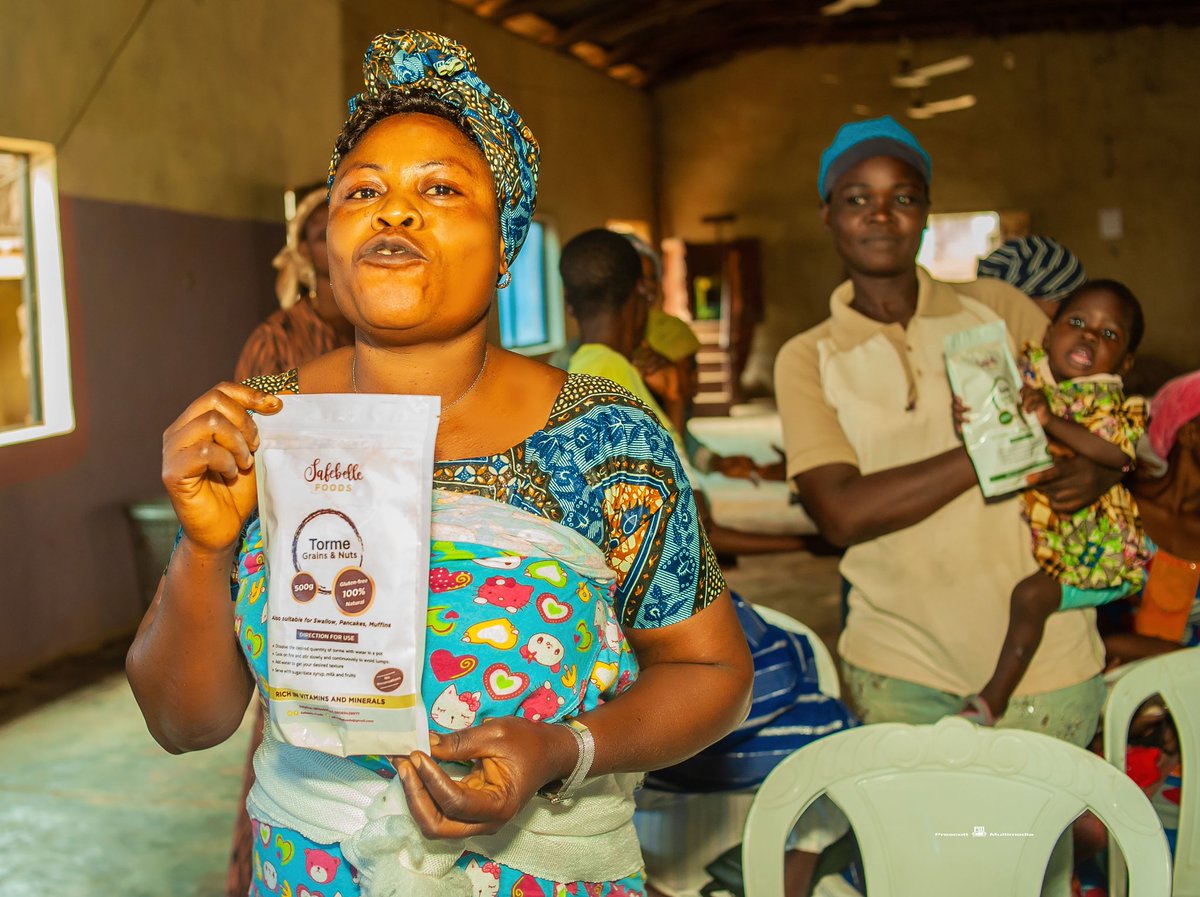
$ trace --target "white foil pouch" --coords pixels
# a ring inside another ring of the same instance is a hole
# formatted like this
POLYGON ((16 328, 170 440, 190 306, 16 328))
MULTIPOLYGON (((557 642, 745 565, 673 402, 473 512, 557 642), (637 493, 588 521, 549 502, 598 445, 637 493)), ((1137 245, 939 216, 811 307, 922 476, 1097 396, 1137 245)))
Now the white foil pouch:
POLYGON ((953 392, 971 409, 962 426, 963 439, 984 495, 990 498, 1024 488, 1029 474, 1049 468, 1053 465, 1044 432, 1035 417, 1025 416, 1021 404, 1021 380, 1009 346, 1004 322, 998 321, 945 336, 944 347, 948 377, 953 392))
POLYGON ((429 749, 426 711, 421 696, 427 604, 433 454, 440 409, 438 397, 414 396, 317 394, 282 397, 283 407, 277 414, 256 416, 261 442, 256 454, 258 501, 267 569, 269 720, 279 740, 337 755, 400 754, 429 749))

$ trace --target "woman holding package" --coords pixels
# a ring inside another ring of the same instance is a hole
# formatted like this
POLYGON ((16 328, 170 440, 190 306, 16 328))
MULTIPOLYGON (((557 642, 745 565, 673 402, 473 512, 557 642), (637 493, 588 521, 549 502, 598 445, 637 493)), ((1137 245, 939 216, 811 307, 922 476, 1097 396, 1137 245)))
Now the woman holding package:
POLYGON ((355 345, 258 385, 222 384, 196 400, 164 434, 164 480, 182 524, 182 537, 128 659, 129 676, 152 733, 171 752, 204 749, 232 735, 253 688, 265 689, 262 539, 255 509, 255 414, 271 414, 288 401, 270 393, 378 393, 440 395, 443 407, 435 451, 430 613, 422 694, 430 715, 431 755, 341 758, 279 743, 268 726, 248 807, 255 824, 253 893, 319 891, 326 894, 561 894, 643 894, 641 861, 632 827, 632 787, 638 773, 680 761, 730 731, 745 714, 752 668, 724 583, 697 522, 693 499, 668 436, 637 401, 603 381, 564 373, 485 344, 485 325, 492 298, 524 240, 535 202, 538 144, 513 108, 477 77, 471 53, 443 36, 399 31, 376 38, 365 59, 365 89, 353 101, 333 158, 328 235, 330 273, 338 303, 357 333, 355 345), (454 572, 455 542, 467 539, 475 559, 503 564, 549 558, 559 570, 543 576, 553 602, 510 599, 519 614, 538 608, 571 625, 557 647, 573 653, 560 661, 527 647, 509 661, 511 677, 481 682, 457 634, 497 613, 454 572))

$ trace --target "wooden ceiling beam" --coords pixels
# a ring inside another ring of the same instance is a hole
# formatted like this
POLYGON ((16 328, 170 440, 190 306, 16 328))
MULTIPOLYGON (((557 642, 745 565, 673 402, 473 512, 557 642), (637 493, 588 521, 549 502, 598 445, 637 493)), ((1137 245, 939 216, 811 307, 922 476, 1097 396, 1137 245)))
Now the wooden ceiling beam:
POLYGON ((567 3, 544 0, 453 0, 456 4, 539 43, 567 52, 625 83, 650 86, 677 79, 724 62, 736 54, 769 47, 862 42, 867 43, 969 36, 992 37, 1039 31, 1101 31, 1144 25, 1200 25, 1200 3, 1195 0, 970 0, 887 0, 879 5, 838 16, 821 16, 819 10, 828 0, 600 0, 573 0, 567 3))
MULTIPOLYGON (((544 16, 547 7, 553 6, 543 0, 474 0, 476 13, 482 17, 493 20, 501 20, 508 17, 531 13, 544 16)), ((456 3, 464 0, 455 0, 456 3)))
POLYGON ((728 37, 737 35, 748 28, 762 39, 764 47, 778 44, 771 37, 772 33, 796 35, 794 39, 783 42, 799 44, 810 42, 808 35, 829 29, 827 17, 801 14, 782 10, 775 3, 760 3, 766 13, 749 14, 739 21, 732 22, 716 9, 706 15, 694 17, 684 24, 674 27, 647 31, 612 48, 610 57, 613 64, 628 62, 645 65, 648 57, 673 57, 686 55, 694 49, 705 49, 711 44, 718 50, 728 37))
POLYGON ((588 18, 579 20, 563 30, 561 38, 565 46, 580 40, 587 40, 604 45, 610 49, 617 49, 623 41, 661 26, 685 25, 687 18, 713 8, 730 5, 728 0, 635 0, 624 4, 614 3, 606 4, 602 12, 588 18))
MULTIPOLYGON (((718 67, 736 55, 770 46, 779 47, 848 42, 878 43, 893 42, 903 37, 915 40, 952 37, 969 33, 984 37, 1040 31, 1067 30, 1053 24, 1013 23, 998 31, 993 25, 969 32, 959 29, 948 31, 944 22, 927 20, 921 23, 905 22, 903 33, 894 26, 860 28, 852 37, 842 33, 816 35, 811 31, 753 27, 726 30, 722 35, 720 44, 704 48, 698 41, 696 47, 688 48, 680 44, 662 44, 654 54, 643 59, 631 57, 630 62, 639 63, 645 72, 645 85, 650 88, 661 86, 710 68, 718 67)), ((1111 27, 1093 17, 1089 22, 1080 21, 1072 30, 1107 30, 1111 27)), ((1182 24, 1200 25, 1200 9, 1182 24)))
POLYGON ((555 25, 536 13, 527 12, 507 16, 502 20, 501 24, 506 30, 544 45, 551 45, 556 42, 558 35, 558 29, 555 25))

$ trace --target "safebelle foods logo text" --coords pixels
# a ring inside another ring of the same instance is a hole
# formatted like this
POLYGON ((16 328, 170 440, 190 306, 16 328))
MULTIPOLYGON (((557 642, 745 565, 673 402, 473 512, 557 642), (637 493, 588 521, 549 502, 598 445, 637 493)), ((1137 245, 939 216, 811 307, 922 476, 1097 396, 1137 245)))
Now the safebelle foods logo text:
POLYGON ((323 462, 316 457, 304 471, 304 480, 311 484, 313 492, 353 492, 352 483, 363 480, 364 476, 359 464, 353 463, 344 465, 339 462, 323 462))

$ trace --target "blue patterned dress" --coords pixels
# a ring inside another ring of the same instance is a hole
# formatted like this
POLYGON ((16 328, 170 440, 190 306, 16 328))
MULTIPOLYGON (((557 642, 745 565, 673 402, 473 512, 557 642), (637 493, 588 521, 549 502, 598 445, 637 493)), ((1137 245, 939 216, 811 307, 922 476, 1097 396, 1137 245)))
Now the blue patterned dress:
MULTIPOLYGON (((433 488, 485 497, 571 528, 599 547, 616 575, 615 589, 546 567, 546 561, 525 558, 518 566, 502 570, 503 553, 484 545, 434 543, 430 567, 431 593, 422 691, 433 732, 445 732, 497 716, 516 715, 552 722, 587 711, 620 693, 636 676, 636 664, 620 628, 653 628, 683 621, 712 602, 726 587, 715 558, 701 530, 692 494, 670 438, 650 412, 625 390, 599 377, 569 375, 543 428, 503 453, 435 464, 433 488), (500 628, 522 636, 496 640, 500 628), (523 584, 537 582, 537 591, 527 594, 523 584), (554 601, 542 601, 551 584, 554 601)), ((335 844, 316 844, 295 831, 274 829, 254 819, 252 897, 351 897, 360 893, 356 873, 335 844)), ((475 854, 464 854, 460 861, 476 893, 490 897, 616 897, 644 895, 642 874, 611 882, 549 882, 475 854)), ((267 671, 265 608, 266 577, 257 515, 247 525, 234 573, 237 635, 262 693, 267 671)), ((300 392, 295 373, 249 381, 271 392, 300 392)), ((380 757, 351 758, 383 776, 395 775, 390 763, 380 757)))

